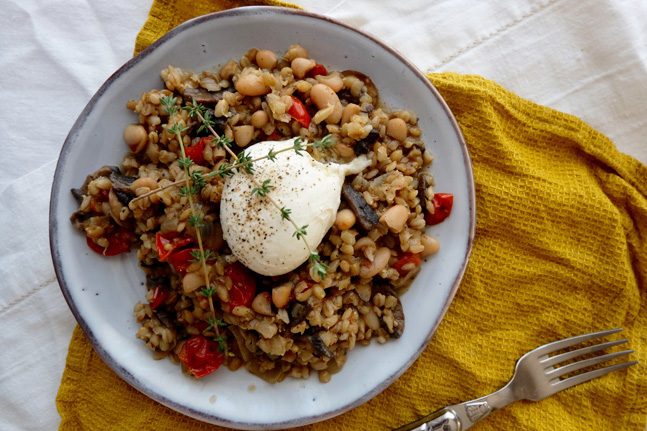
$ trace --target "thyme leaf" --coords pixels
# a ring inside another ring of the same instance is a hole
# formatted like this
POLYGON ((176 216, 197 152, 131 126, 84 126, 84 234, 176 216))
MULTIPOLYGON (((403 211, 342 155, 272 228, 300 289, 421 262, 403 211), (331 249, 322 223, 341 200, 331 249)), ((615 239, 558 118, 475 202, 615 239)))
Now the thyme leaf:
POLYGON ((268 153, 266 157, 267 157, 267 159, 273 162, 277 161, 276 160, 276 154, 278 154, 274 152, 274 148, 271 148, 268 153))
POLYGON ((280 210, 282 220, 286 220, 290 218, 291 210, 292 209, 289 209, 284 206, 280 210))
POLYGON ((216 289, 214 287, 211 287, 207 288, 202 288, 200 294, 204 297, 210 297, 214 294, 216 289))
POLYGON ((202 214, 197 213, 195 214, 190 214, 188 219, 191 226, 197 229, 201 228, 205 226, 204 222, 204 218, 202 214))
POLYGON ((309 257, 309 261, 313 264, 311 271, 315 274, 318 275, 321 280, 325 278, 327 274, 328 265, 321 262, 319 254, 315 251, 312 251, 309 257))
POLYGON ((204 260, 205 261, 212 261, 217 259, 217 255, 212 251, 207 249, 203 251, 202 251, 198 249, 195 249, 191 251, 191 255, 194 259, 193 260, 189 260, 190 263, 198 263, 204 260))
POLYGON ((164 111, 169 115, 171 115, 177 112, 177 108, 176 104, 177 102, 177 98, 172 96, 173 95, 168 95, 161 98, 160 97, 160 101, 163 107, 164 107, 164 111))
POLYGON ((270 191, 270 190, 274 188, 275 187, 270 184, 270 179, 265 179, 260 187, 255 187, 251 190, 252 195, 257 195, 260 197, 265 197, 270 191))
POLYGON ((182 157, 177 160, 180 167, 184 169, 185 168, 189 168, 189 167, 194 165, 194 163, 192 159, 188 157, 182 157))
POLYGON ((189 105, 182 107, 182 109, 188 111, 188 115, 193 118, 199 118, 199 115, 204 115, 208 112, 207 108, 203 105, 199 103, 196 102, 195 99, 192 99, 192 103, 189 107, 189 105))
POLYGON ((298 228, 294 231, 292 236, 294 236, 298 239, 300 240, 303 237, 307 235, 307 233, 306 229, 308 226, 309 225, 305 225, 300 228, 298 228))

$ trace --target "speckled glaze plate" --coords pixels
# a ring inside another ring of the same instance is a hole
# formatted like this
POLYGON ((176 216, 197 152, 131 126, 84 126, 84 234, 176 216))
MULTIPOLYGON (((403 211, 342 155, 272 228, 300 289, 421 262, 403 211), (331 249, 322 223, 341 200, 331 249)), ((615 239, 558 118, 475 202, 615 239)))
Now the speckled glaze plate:
POLYGON ((324 420, 345 412, 369 400, 387 387, 411 365, 429 342, 451 302, 465 269, 472 245, 475 223, 475 202, 472 170, 464 139, 451 112, 435 88, 408 60, 375 38, 328 18, 297 10, 266 7, 248 7, 200 17, 180 25, 116 71, 97 92, 78 118, 64 144, 55 174, 50 211, 50 237, 53 260, 63 294, 76 318, 99 355, 123 379, 146 395, 171 408, 202 421, 242 429, 282 429, 324 420), (159 72, 170 65, 199 71, 241 56, 252 47, 283 52, 294 42, 303 45, 318 62, 337 70, 354 69, 370 76, 379 90, 381 99, 391 106, 414 111, 418 115, 425 142, 436 158, 431 169, 436 178, 438 191, 453 193, 455 197, 453 215, 442 224, 428 228, 428 233, 440 239, 441 251, 424 262, 420 274, 402 300, 406 318, 406 329, 402 337, 382 345, 375 343, 352 350, 344 367, 328 384, 321 384, 315 374, 308 380, 289 379, 272 386, 242 369, 233 373, 225 369, 198 380, 182 374, 179 367, 166 360, 154 361, 150 352, 135 335, 139 326, 132 316, 133 305, 144 298, 144 273, 138 268, 135 253, 106 258, 89 250, 83 236, 72 228, 69 217, 78 207, 69 190, 81 185, 87 175, 103 165, 120 163, 126 149, 121 136, 124 125, 133 122, 133 114, 124 107, 126 102, 153 88, 163 88, 159 72))

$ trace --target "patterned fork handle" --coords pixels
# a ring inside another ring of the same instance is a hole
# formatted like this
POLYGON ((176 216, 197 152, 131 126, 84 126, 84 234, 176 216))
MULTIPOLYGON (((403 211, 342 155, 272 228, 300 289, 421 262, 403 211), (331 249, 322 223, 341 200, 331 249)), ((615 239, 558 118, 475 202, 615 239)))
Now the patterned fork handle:
POLYGON ((443 408, 393 431, 464 431, 493 412, 502 408, 515 401, 522 399, 538 401, 562 390, 638 363, 634 361, 619 363, 579 374, 563 379, 561 377, 574 372, 633 353, 633 349, 591 357, 591 354, 626 343, 627 339, 618 340, 582 347, 576 350, 568 351, 550 356, 554 353, 585 342, 605 337, 623 330, 621 328, 572 337, 554 342, 539 347, 523 355, 517 362, 514 375, 507 385, 492 394, 467 402, 443 408), (587 357, 560 367, 555 366, 583 356, 587 357))

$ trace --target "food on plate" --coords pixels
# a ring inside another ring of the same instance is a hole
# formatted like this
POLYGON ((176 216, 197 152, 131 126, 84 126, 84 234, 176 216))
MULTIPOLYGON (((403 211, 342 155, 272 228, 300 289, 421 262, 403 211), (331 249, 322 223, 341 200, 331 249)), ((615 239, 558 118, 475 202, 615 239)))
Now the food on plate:
POLYGON ((424 258, 439 251, 438 240, 424 232, 427 226, 443 222, 452 212, 453 195, 434 192, 433 176, 426 169, 434 159, 424 145, 414 112, 392 109, 380 103, 378 89, 368 76, 357 71, 335 71, 312 59, 301 45, 292 45, 281 55, 268 50, 251 49, 242 58, 198 73, 170 65, 160 73, 165 87, 146 92, 125 104, 137 115, 123 130, 125 156, 120 166, 105 166, 88 176, 81 188, 72 190, 80 206, 70 219, 75 228, 85 233, 89 248, 108 257, 136 249, 139 263, 146 276, 145 300, 134 305, 134 316, 140 326, 136 336, 152 350, 155 359, 168 357, 197 379, 209 375, 224 365, 232 371, 242 367, 268 381, 277 383, 287 377, 306 378, 316 371, 320 381, 327 382, 343 365, 356 344, 382 343, 401 336, 406 326, 400 297, 418 273, 424 258))

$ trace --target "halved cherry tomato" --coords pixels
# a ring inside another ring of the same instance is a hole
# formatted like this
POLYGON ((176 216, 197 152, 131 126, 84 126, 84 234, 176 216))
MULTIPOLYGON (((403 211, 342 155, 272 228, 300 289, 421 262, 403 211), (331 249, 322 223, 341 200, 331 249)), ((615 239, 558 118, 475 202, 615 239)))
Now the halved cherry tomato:
POLYGON ((158 285, 154 289, 152 301, 150 304, 151 309, 155 309, 161 305, 168 297, 169 293, 168 289, 158 285))
POLYGON ((290 107, 287 112, 290 115, 304 127, 306 128, 310 125, 311 118, 304 105, 301 100, 294 96, 292 96, 293 103, 290 107))
POLYGON ((86 236, 87 243, 90 248, 97 253, 106 256, 112 256, 131 251, 130 247, 135 238, 134 234, 123 227, 119 227, 114 231, 106 236, 105 237, 108 241, 108 247, 104 248, 97 244, 90 238, 86 236))
POLYGON ((422 261, 421 254, 419 253, 414 253, 406 252, 391 266, 399 272, 401 276, 409 272, 411 270, 403 270, 402 267, 412 262, 416 266, 420 265, 422 261))
POLYGON ((446 218, 450 216, 452 210, 453 204, 453 194, 445 193, 436 193, 432 201, 435 210, 433 214, 428 212, 425 215, 425 220, 428 225, 435 225, 443 222, 446 218))
POLYGON ((224 353, 218 350, 218 344, 202 335, 193 335, 185 342, 177 356, 187 368, 190 373, 197 378, 200 378, 210 374, 220 367, 224 360, 224 353))
POLYGON ((317 76, 317 75, 321 75, 326 76, 327 72, 326 68, 322 65, 317 63, 315 66, 306 73, 306 77, 310 77, 313 78, 317 76))
POLYGON ((195 164, 200 165, 204 165, 206 161, 204 157, 204 149, 206 144, 211 141, 212 137, 203 137, 197 144, 191 147, 185 148, 185 152, 186 156, 192 160, 195 164))
POLYGON ((204 332, 206 329, 210 327, 210 326, 207 322, 200 320, 195 320, 193 324, 189 325, 192 326, 199 330, 200 333, 204 332))
POLYGON ((161 262, 164 262, 173 252, 186 246, 194 242, 193 238, 188 236, 180 237, 176 232, 170 232, 165 234, 157 233, 156 236, 156 248, 161 262), (170 244, 170 246, 166 246, 170 244))
POLYGON ((241 306, 250 307, 251 304, 256 294, 256 281, 252 272, 238 261, 234 263, 230 264, 225 268, 225 275, 229 277, 232 281, 233 285, 229 293, 230 298, 229 303, 230 307, 241 306))
POLYGON ((267 137, 270 138, 271 140, 278 141, 282 139, 282 138, 280 134, 275 130, 267 137))
POLYGON ((196 259, 192 256, 192 252, 200 249, 194 248, 187 248, 182 250, 176 251, 170 254, 167 258, 168 263, 172 265, 174 269, 178 274, 182 276, 186 274, 187 268, 194 262, 190 262, 196 259))

